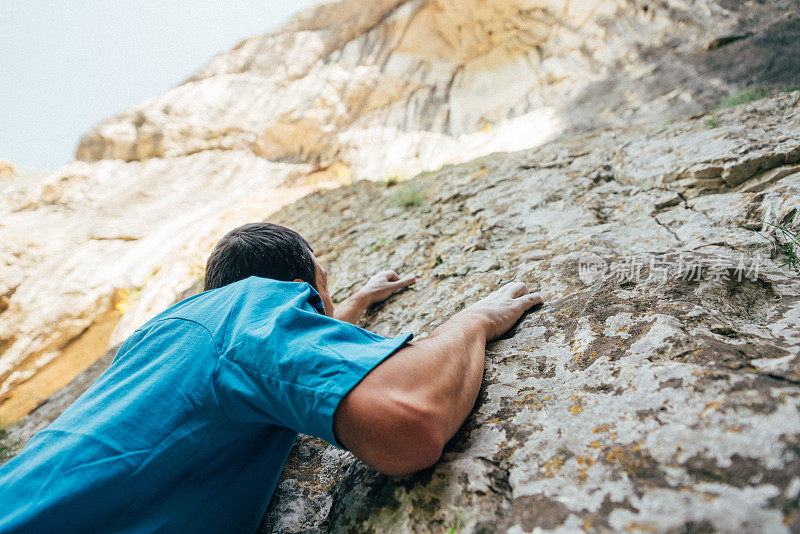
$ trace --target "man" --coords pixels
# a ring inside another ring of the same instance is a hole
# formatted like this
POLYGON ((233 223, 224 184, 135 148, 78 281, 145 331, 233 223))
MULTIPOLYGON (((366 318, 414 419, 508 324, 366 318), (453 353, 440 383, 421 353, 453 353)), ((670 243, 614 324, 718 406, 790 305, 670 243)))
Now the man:
POLYGON ((335 310, 327 290, 327 277, 303 237, 288 229, 267 223, 246 225, 230 232, 218 243, 208 261, 204 292, 178 303, 145 324, 124 342, 108 370, 60 417, 31 439, 23 451, 0 469, 0 533, 77 532, 253 532, 263 516, 282 466, 299 431, 348 449, 373 468, 390 475, 409 474, 432 465, 472 409, 483 375, 485 343, 509 329, 528 308, 543 301, 520 283, 511 283, 453 316, 428 337, 410 344, 411 335, 387 339, 353 325, 365 309, 415 281, 383 271, 335 310))

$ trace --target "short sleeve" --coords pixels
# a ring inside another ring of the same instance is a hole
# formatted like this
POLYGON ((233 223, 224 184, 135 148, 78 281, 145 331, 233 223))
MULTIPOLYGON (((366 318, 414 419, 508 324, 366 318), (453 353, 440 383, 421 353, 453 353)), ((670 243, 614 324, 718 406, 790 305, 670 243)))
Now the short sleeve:
POLYGON ((322 315, 314 306, 316 292, 307 284, 297 284, 289 288, 278 302, 253 314, 243 310, 229 334, 230 343, 219 357, 214 377, 215 394, 224 412, 236 423, 242 425, 274 424, 321 438, 338 447, 333 431, 333 415, 343 397, 375 367, 412 338, 411 334, 390 338, 385 338, 353 325, 322 315))

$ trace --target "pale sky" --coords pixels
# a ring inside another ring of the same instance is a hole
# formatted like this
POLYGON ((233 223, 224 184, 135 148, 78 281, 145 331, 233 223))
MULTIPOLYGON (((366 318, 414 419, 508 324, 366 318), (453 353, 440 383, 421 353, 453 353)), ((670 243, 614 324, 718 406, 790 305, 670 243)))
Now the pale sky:
POLYGON ((52 170, 70 161, 79 140, 93 125, 146 99, 159 95, 188 77, 215 55, 231 48, 245 38, 265 33, 278 26, 296 12, 313 4, 314 0, 237 0, 233 1, 187 0, 100 0, 0 0, 0 159, 7 159, 17 166, 41 170, 52 170))

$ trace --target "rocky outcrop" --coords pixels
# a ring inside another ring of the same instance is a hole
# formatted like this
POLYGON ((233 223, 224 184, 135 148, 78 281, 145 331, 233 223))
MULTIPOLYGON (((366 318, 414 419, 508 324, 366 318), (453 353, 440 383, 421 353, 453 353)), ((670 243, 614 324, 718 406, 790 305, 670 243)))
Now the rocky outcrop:
POLYGON ((388 0, 376 2, 342 0, 322 3, 302 13, 271 34, 250 39, 212 60, 183 84, 93 128, 78 145, 77 160, 45 178, 17 177, 3 181, 0 235, 0 422, 11 422, 41 402, 103 352, 98 348, 68 364, 64 356, 72 347, 114 345, 134 328, 142 313, 120 315, 130 308, 154 313, 192 283, 210 246, 229 227, 259 217, 319 187, 335 186, 355 178, 403 177, 494 152, 530 148, 564 133, 643 122, 665 125, 672 118, 715 106, 721 96, 746 86, 778 87, 800 85, 798 1, 744 4, 719 0, 644 2, 637 0, 568 1, 388 0), (41 371, 58 359, 62 368, 43 378, 41 371))
MULTIPOLYGON (((371 531, 414 532, 562 531, 791 531, 800 526, 800 277, 764 244, 782 236, 771 224, 800 231, 794 216, 800 207, 800 91, 715 113, 713 129, 704 118, 676 121, 665 127, 640 126, 569 136, 529 151, 492 155, 395 184, 363 182, 307 196, 269 218, 305 234, 330 273, 333 298, 342 300, 376 269, 391 268, 418 275, 415 286, 370 310, 364 326, 385 335, 411 330, 423 336, 449 315, 509 280, 523 280, 546 297, 546 305, 529 313, 505 338, 488 346, 484 385, 473 413, 433 468, 405 479, 381 476, 352 457, 313 438, 301 437, 290 456, 262 527, 263 532, 371 531)), ((11 432, 19 443, 73 399, 80 387, 62 393, 11 432)))
POLYGON ((388 0, 379 2, 345 1, 324 3, 300 15, 275 33, 250 39, 210 62, 182 85, 94 128, 81 142, 76 157, 89 161, 107 158, 128 160, 192 154, 204 150, 247 150, 274 161, 305 162, 324 168, 340 160, 359 178, 411 173, 489 152, 529 147, 535 131, 545 137, 563 129, 617 125, 647 118, 661 121, 677 115, 700 111, 737 84, 796 85, 800 80, 795 45, 800 24, 791 11, 799 3, 786 1, 740 7, 730 2, 645 2, 625 0, 571 1, 388 0), (513 118, 528 136, 522 140, 505 129, 481 138, 483 152, 461 136, 488 130, 513 118))
POLYGON ((250 39, 212 60, 183 84, 93 128, 78 145, 77 160, 45 178, 12 178, 2 185, 5 201, 0 207, 0 296, 0 422, 11 422, 45 400, 53 390, 66 384, 110 343, 115 344, 134 328, 142 313, 120 314, 130 309, 154 313, 192 283, 212 243, 229 227, 260 217, 318 187, 335 186, 355 178, 403 177, 494 152, 530 148, 564 133, 649 121, 664 125, 672 117, 698 112, 717 103, 721 96, 744 86, 782 87, 800 84, 797 48, 799 2, 786 0, 745 6, 720 0, 645 2, 637 0, 568 1, 388 0, 377 2, 342 0, 322 3, 302 13, 271 34, 250 39), (57 359, 61 366, 47 377, 41 373, 57 359), (65 354, 82 355, 68 363, 65 354))
POLYGON ((0 159, 0 178, 10 178, 16 174, 15 168, 12 163, 2 159, 0 159))

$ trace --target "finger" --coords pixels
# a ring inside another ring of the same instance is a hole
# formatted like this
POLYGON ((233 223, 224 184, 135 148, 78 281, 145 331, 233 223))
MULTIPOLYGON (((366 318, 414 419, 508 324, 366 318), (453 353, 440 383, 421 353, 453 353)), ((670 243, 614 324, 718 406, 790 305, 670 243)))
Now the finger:
POLYGON ((390 271, 386 271, 383 273, 387 281, 395 281, 399 279, 399 278, 398 274, 394 271, 392 270, 388 270, 390 271))
POLYGON ((528 290, 527 286, 523 283, 519 282, 514 282, 509 285, 507 290, 512 298, 517 298, 522 296, 528 294, 528 290))
POLYGON ((515 287, 519 285, 521 283, 517 282, 509 282, 500 287, 497 291, 498 292, 511 293, 515 287))
POLYGON ((527 294, 515 299, 514 302, 519 303, 520 308, 523 312, 534 306, 544 303, 540 294, 536 293, 531 294, 527 294))
POLYGON ((543 298, 542 297, 539 293, 530 293, 525 296, 529 301, 531 305, 531 306, 536 305, 543 304, 544 302, 543 298))
POLYGON ((400 288, 408 286, 415 283, 416 279, 414 275, 408 275, 396 281, 395 284, 400 288))

